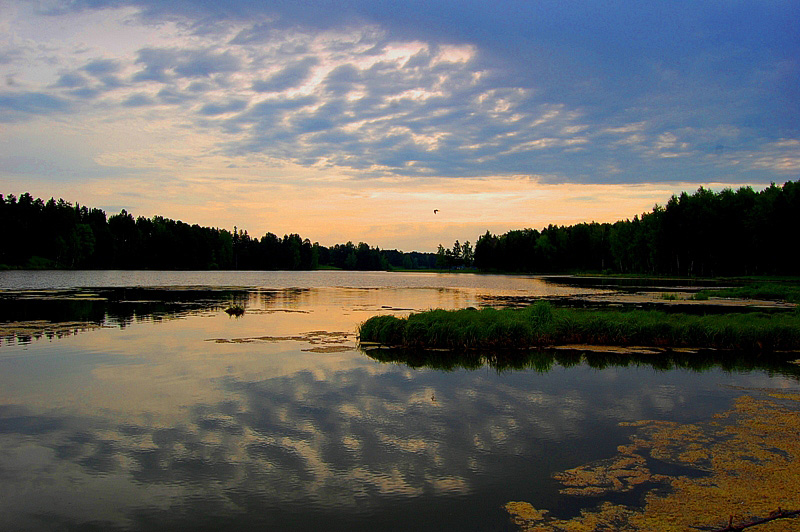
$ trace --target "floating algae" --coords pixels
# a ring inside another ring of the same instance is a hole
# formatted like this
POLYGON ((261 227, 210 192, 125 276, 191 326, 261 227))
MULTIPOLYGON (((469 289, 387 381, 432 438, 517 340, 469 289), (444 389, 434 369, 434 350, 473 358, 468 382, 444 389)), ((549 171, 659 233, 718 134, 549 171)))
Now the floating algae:
POLYGON ((24 343, 29 341, 34 338, 38 339, 43 337, 52 338, 60 338, 76 334, 79 332, 103 327, 101 324, 80 321, 52 322, 45 320, 27 320, 29 321, 8 322, 0 324, 0 339, 4 339, 8 342, 12 342, 15 338, 19 341, 24 343))
POLYGON ((218 343, 232 344, 253 343, 274 343, 288 341, 306 342, 317 347, 301 350, 316 353, 330 353, 351 351, 356 349, 356 345, 352 341, 353 333, 334 331, 311 331, 302 334, 289 336, 268 336, 252 337, 230 338, 219 338, 207 339, 206 341, 218 343))
POLYGON ((321 353, 336 353, 340 352, 353 351, 355 350, 355 346, 337 345, 329 346, 316 347, 307 349, 302 349, 300 350, 306 352, 321 353))
POLYGON ((739 398, 731 410, 719 415, 713 421, 688 425, 668 422, 650 421, 627 424, 637 429, 629 445, 620 446, 616 457, 560 473, 554 477, 563 484, 562 494, 583 496, 625 492, 649 481, 668 489, 650 490, 641 508, 603 502, 596 507, 582 510, 579 516, 567 519, 550 518, 548 512, 518 500, 504 505, 513 522, 525 532, 612 530, 630 531, 651 530, 718 530, 751 524, 763 518, 759 531, 789 531, 798 529, 797 519, 783 519, 793 510, 800 509, 800 470, 797 465, 800 455, 800 396, 773 389, 768 395, 782 400, 759 399, 746 395, 739 398), (647 465, 647 458, 689 468, 706 474, 689 476, 670 476, 654 474, 647 465))

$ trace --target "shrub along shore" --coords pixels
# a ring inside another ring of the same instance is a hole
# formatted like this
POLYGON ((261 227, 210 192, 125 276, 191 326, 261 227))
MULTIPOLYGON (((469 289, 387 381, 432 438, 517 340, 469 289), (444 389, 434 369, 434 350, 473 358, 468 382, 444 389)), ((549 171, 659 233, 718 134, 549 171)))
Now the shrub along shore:
POLYGON ((781 351, 800 351, 800 311, 767 314, 758 312, 705 315, 696 315, 658 311, 605 309, 593 310, 555 307, 543 300, 523 309, 493 309, 433 310, 412 314, 406 318, 385 315, 371 317, 359 327, 359 338, 362 343, 372 342, 394 347, 459 350, 490 349, 524 349, 575 344, 615 346, 648 346, 670 348, 705 348, 735 350, 755 353, 781 351))

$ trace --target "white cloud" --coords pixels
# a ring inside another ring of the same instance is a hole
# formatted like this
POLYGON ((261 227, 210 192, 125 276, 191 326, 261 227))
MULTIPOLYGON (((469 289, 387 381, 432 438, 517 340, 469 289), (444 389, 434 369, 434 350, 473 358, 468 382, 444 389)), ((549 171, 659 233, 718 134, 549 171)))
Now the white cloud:
MULTIPOLYGON (((45 99, 61 98, 80 108, 80 119, 87 123, 120 115, 150 117, 153 109, 166 114, 178 130, 188 126, 218 136, 218 144, 231 158, 256 152, 306 165, 324 165, 372 175, 385 174, 477 175, 474 165, 491 161, 502 174, 503 166, 518 167, 514 154, 544 147, 565 148, 586 141, 573 136, 590 126, 575 123, 576 114, 557 104, 543 107, 530 90, 522 87, 494 88, 492 74, 473 64, 478 50, 472 45, 438 45, 416 41, 391 41, 377 28, 312 33, 287 30, 267 32, 268 22, 226 24, 222 36, 228 42, 220 46, 220 34, 199 35, 172 21, 160 26, 142 24, 131 7, 74 13, 57 17, 73 26, 55 32, 55 58, 45 99), (118 40, 106 30, 96 29, 101 22, 124 37, 125 44, 103 47, 103 42, 118 40), (461 156, 464 145, 479 153, 472 163, 461 156), (79 46, 82 53, 68 53, 79 46)), ((97 161, 123 160, 111 153, 95 157, 97 161)), ((18 30, 28 35, 31 26, 18 30)), ((122 146, 118 154, 131 152, 122 146)))
POLYGON ((766 143, 761 150, 755 153, 748 153, 741 157, 733 157, 734 164, 744 164, 756 170, 768 171, 781 175, 786 175, 787 177, 796 176, 800 170, 800 140, 792 139, 783 139, 778 141, 766 143))
POLYGON ((605 128, 601 130, 602 133, 617 134, 626 134, 638 132, 644 129, 646 124, 643 122, 639 122, 637 123, 627 124, 619 126, 605 128))

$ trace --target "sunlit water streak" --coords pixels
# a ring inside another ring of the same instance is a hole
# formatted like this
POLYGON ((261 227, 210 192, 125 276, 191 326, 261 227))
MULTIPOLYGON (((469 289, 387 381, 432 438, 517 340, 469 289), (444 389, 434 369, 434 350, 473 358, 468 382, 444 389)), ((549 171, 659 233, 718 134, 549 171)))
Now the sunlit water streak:
MULTIPOLYGON (((740 392, 730 386, 796 387, 796 379, 762 372, 657 371, 649 367, 555 367, 550 371, 436 370, 375 361, 356 349, 355 326, 374 313, 479 305, 482 296, 515 293, 545 295, 570 290, 525 277, 327 272, 288 273, 76 272, 2 272, 3 305, 19 304, 19 295, 8 290, 120 287, 243 287, 191 306, 168 309, 131 300, 104 307, 103 327, 68 336, 5 342, 0 352, 0 530, 118 529, 127 530, 203 529, 384 530, 507 529, 510 525, 501 505, 510 500, 523 500, 564 513, 575 511, 574 503, 559 495, 551 473, 611 455, 631 432, 617 423, 650 418, 692 421, 726 408, 740 392), (242 319, 229 318, 222 308, 235 299, 248 309, 242 319)), ((164 290, 125 293, 163 297, 164 290)), ((177 292, 176 299, 186 299, 191 292, 177 292)))

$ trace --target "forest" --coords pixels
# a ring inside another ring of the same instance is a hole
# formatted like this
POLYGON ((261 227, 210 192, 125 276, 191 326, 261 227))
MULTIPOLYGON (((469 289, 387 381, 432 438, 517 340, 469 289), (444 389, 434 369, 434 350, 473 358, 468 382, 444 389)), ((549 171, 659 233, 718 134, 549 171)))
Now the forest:
POLYGON ((203 227, 157 216, 135 218, 124 210, 107 218, 105 211, 59 200, 34 198, 29 194, 0 196, 0 226, 3 240, 0 249, 0 268, 174 269, 181 270, 304 270, 328 267, 352 270, 428 269, 454 269, 475 267, 482 271, 538 273, 602 272, 606 273, 699 276, 764 275, 800 275, 800 248, 797 230, 800 224, 800 181, 790 181, 781 186, 773 184, 760 192, 747 187, 716 192, 705 188, 671 197, 665 206, 655 205, 651 212, 613 223, 583 223, 567 226, 550 225, 542 229, 520 229, 497 235, 487 232, 473 245, 456 241, 450 249, 440 245, 437 253, 404 252, 348 242, 327 248, 293 233, 282 237, 269 232, 259 238, 251 237, 246 230, 203 227))
POLYGON ((475 244, 474 263, 479 270, 542 273, 597 272, 634 274, 697 276, 800 275, 800 241, 797 236, 800 225, 800 181, 790 181, 781 186, 773 185, 758 193, 750 187, 723 190, 718 193, 701 187, 693 194, 684 193, 671 197, 665 206, 656 205, 651 212, 613 223, 584 223, 568 226, 549 226, 541 230, 527 229, 510 231, 501 235, 494 235, 487 231, 475 244))
POLYGON ((382 250, 362 242, 356 245, 351 242, 325 247, 295 234, 285 235, 281 238, 270 232, 259 238, 252 238, 246 231, 234 227, 233 231, 188 224, 159 216, 135 218, 125 210, 108 218, 103 210, 52 199, 45 201, 25 193, 18 197, 0 195, 0 225, 3 241, 0 247, 0 268, 130 269, 201 270, 306 270, 328 267, 355 270, 424 269, 436 267, 435 253, 405 253, 395 250, 382 250))

